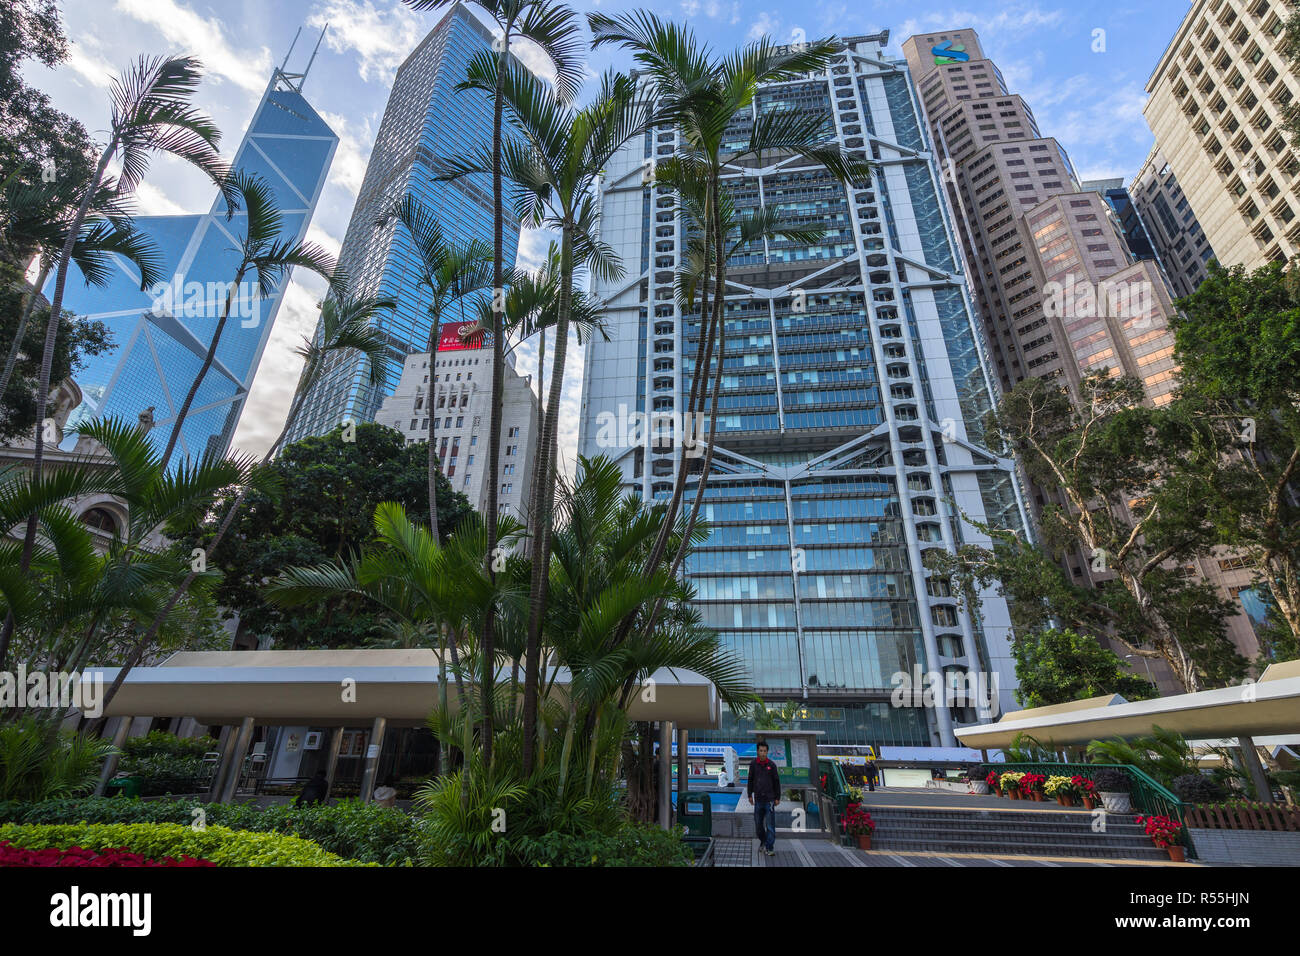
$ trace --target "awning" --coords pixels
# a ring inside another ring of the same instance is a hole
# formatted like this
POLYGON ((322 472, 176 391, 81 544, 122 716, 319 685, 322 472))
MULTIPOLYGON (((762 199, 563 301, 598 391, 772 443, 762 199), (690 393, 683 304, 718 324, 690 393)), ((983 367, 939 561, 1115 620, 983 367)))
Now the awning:
POLYGON ((964 745, 977 749, 1003 749, 1011 745, 1018 734, 1027 734, 1046 746, 1075 746, 1099 739, 1148 735, 1155 726, 1177 732, 1190 739, 1210 739, 1300 734, 1300 660, 1268 666, 1258 682, 1131 703, 1118 695, 1007 713, 995 723, 954 729, 964 745))
MULTIPOLYGON (((107 716, 193 717, 202 724, 233 724, 250 717, 263 724, 338 726, 362 726, 381 716, 394 725, 422 726, 438 701, 439 654, 429 649, 374 649, 342 650, 179 652, 158 666, 133 668, 105 711, 107 716)), ((707 679, 691 671, 660 669, 634 695, 628 711, 630 720, 674 722, 684 728, 711 729, 719 727, 721 706, 715 686, 707 679)), ((566 703, 570 674, 567 668, 545 669, 544 684, 555 677, 551 698, 566 703)), ((114 681, 118 668, 86 668, 86 678, 102 672, 105 686, 114 681)), ((498 693, 508 690, 509 667, 498 671, 498 693)), ((457 711, 455 683, 448 674, 448 698, 451 710, 457 711)))

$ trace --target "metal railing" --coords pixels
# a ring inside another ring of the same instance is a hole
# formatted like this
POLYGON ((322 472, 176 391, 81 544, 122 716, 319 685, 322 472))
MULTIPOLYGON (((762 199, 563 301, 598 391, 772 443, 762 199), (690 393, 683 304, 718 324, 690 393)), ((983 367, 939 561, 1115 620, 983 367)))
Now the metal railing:
POLYGON ((1130 782, 1130 799, 1136 815, 1149 816, 1155 815, 1168 817, 1184 825, 1183 836, 1189 857, 1195 856, 1190 835, 1186 828, 1186 817, 1192 806, 1184 802, 1176 795, 1143 771, 1131 765, 1107 763, 1035 762, 1008 763, 998 764, 981 764, 980 772, 986 776, 989 771, 1003 772, 1032 772, 1048 777, 1055 775, 1090 777, 1102 769, 1112 769, 1124 773, 1130 782))

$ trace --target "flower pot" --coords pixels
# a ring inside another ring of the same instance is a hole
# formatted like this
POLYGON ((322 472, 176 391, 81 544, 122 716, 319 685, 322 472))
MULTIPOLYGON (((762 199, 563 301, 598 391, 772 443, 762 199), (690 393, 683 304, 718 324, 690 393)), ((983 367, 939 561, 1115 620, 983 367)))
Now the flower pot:
POLYGON ((1034 802, 1044 802, 1045 798, 1043 792, 1034 789, 1031 793, 1031 797, 1034 802))
POLYGON ((856 838, 859 848, 863 850, 871 850, 872 834, 858 834, 856 838))
POLYGON ((1185 847, 1178 845, 1171 845, 1166 848, 1172 862, 1185 862, 1185 847))
POLYGON ((989 788, 987 783, 982 781, 971 781, 971 792, 978 795, 987 795, 989 792, 989 788))
POLYGON ((1129 813, 1131 809, 1130 795, 1126 792, 1100 792, 1101 801, 1108 813, 1129 813))
POLYGON ((1097 802, 1095 798, 1086 795, 1082 797, 1083 806, 1087 810, 1094 810, 1097 806, 1097 802))
POLYGON ((1013 801, 1021 799, 1021 795, 1019 790, 1015 788, 1010 788, 1007 792, 1008 797, 1013 801))

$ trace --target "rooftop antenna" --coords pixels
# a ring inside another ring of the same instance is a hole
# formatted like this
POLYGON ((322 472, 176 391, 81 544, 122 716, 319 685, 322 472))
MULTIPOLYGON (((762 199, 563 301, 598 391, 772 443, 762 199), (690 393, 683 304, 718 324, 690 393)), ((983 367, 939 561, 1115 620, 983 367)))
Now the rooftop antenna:
POLYGON ((300 36, 302 28, 299 27, 282 63, 279 71, 284 72, 290 57, 298 39, 300 36))
POLYGON ((277 83, 282 81, 287 88, 295 92, 301 93, 306 78, 313 64, 320 46, 328 29, 328 23, 322 30, 306 67, 301 73, 288 73, 286 69, 289 57, 292 52, 301 33, 300 27, 281 67, 276 70, 275 76, 277 83))

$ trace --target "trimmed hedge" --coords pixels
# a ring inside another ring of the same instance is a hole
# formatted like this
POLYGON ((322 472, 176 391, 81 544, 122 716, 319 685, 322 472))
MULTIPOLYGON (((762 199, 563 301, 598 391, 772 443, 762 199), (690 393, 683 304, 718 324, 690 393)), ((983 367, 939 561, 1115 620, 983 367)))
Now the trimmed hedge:
POLYGON ((225 867, 338 867, 375 865, 342 858, 307 840, 282 834, 238 831, 219 826, 209 826, 201 830, 177 824, 101 824, 35 825, 7 824, 0 827, 0 841, 7 841, 16 848, 33 849, 80 847, 86 849, 123 848, 149 859, 195 857, 225 867))
POLYGON ((419 825, 417 819, 399 810, 347 799, 334 804, 297 807, 284 803, 261 808, 251 804, 213 804, 193 800, 145 800, 116 797, 58 800, 35 803, 0 803, 0 823, 47 824, 93 823, 108 824, 141 823, 169 823, 189 826, 198 819, 194 811, 202 808, 204 823, 239 830, 291 834, 316 843, 326 850, 346 858, 385 865, 409 865, 419 854, 419 825))

